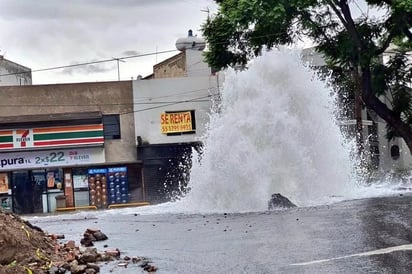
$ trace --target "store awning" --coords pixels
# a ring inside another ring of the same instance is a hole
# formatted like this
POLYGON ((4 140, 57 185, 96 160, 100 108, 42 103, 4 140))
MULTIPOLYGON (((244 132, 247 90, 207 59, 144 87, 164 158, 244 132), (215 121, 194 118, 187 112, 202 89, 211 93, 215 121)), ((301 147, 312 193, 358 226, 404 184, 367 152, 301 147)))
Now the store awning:
POLYGON ((26 127, 41 127, 75 125, 87 124, 102 123, 102 114, 99 110, 94 112, 86 112, 64 113, 42 114, 30 115, 8 116, 0 117, 0 129, 12 129, 26 127))

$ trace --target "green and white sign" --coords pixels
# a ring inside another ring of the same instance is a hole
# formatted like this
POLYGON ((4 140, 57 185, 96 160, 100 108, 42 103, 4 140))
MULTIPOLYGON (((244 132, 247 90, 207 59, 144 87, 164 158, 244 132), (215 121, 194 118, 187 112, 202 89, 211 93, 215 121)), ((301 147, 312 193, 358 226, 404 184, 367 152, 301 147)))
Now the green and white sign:
POLYGON ((0 170, 8 170, 51 167, 57 167, 79 165, 101 163, 105 163, 105 157, 104 148, 100 147, 92 147, 90 148, 66 149, 35 151, 31 151, 7 153, 0 153, 0 170))

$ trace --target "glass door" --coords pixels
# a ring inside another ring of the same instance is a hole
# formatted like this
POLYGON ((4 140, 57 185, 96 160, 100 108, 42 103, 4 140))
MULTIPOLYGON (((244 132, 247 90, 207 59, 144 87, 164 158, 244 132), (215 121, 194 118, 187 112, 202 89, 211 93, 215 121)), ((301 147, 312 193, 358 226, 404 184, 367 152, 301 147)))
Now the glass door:
POLYGON ((29 171, 16 171, 12 173, 13 195, 13 211, 18 214, 34 213, 34 209, 32 200, 33 188, 31 184, 31 180, 29 175, 29 171))
POLYGON ((43 212, 42 197, 42 189, 41 185, 38 185, 35 180, 30 171, 14 171, 12 174, 12 181, 13 189, 12 187, 13 205, 13 211, 18 214, 26 214, 39 213, 43 212))
POLYGON ((48 212, 47 193, 47 187, 46 189, 47 184, 46 171, 43 169, 39 169, 37 170, 32 170, 31 173, 31 177, 33 188, 33 204, 35 213, 39 213, 43 212, 44 213, 48 212))

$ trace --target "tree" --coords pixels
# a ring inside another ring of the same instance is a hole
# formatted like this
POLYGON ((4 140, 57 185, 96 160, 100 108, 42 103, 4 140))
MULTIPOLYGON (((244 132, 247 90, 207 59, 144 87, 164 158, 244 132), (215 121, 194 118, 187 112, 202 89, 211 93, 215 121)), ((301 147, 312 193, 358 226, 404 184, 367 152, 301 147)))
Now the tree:
MULTIPOLYGON (((218 12, 213 16, 208 18, 202 28, 203 35, 208 43, 209 49, 205 54, 207 62, 215 69, 238 66, 245 67, 250 59, 260 54, 265 47, 270 49, 278 45, 285 45, 309 38, 316 46, 317 51, 324 55, 329 68, 338 73, 349 75, 350 86, 358 88, 360 99, 364 105, 386 121, 388 130, 388 138, 402 136, 412 153, 412 93, 411 89, 412 69, 410 54, 412 50, 412 0, 366 0, 362 3, 367 9, 378 11, 373 17, 363 11, 359 17, 352 14, 362 10, 357 0, 214 0, 219 6, 218 12), (392 54, 387 62, 382 63, 382 54, 390 50, 392 54), (392 104, 386 104, 381 98, 389 98, 392 104)), ((348 77, 336 77, 337 81, 341 79, 348 77)))

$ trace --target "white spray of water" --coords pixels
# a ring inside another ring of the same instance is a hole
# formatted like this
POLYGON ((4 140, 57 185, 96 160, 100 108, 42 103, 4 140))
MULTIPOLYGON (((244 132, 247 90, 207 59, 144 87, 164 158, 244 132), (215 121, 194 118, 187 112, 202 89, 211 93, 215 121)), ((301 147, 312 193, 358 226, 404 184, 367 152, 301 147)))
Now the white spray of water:
POLYGON ((204 141, 205 146, 200 165, 195 163, 191 172, 190 193, 174 205, 187 211, 210 212, 237 212, 266 210, 268 201, 272 193, 280 193, 301 206, 313 205, 330 202, 333 196, 348 196, 355 187, 351 175, 352 166, 348 150, 344 145, 344 141, 333 115, 334 107, 330 92, 320 80, 314 79, 313 72, 303 66, 297 54, 286 51, 276 51, 266 53, 251 64, 248 70, 241 72, 228 71, 223 89, 222 112, 212 116, 209 131, 204 141))
POLYGON ((227 72, 222 95, 221 112, 212 115, 207 136, 202 140, 205 144, 201 162, 196 162, 194 158, 189 185, 190 190, 186 196, 175 202, 139 208, 125 209, 124 214, 137 211, 142 214, 173 213, 205 213, 267 211, 268 201, 273 193, 280 193, 299 206, 310 206, 331 203, 346 199, 388 195, 395 192, 389 182, 378 185, 360 186, 354 174, 358 168, 355 160, 351 159, 350 145, 346 145, 345 141, 335 121, 335 105, 331 90, 315 77, 313 71, 303 66, 299 56, 296 52, 284 51, 275 51, 266 53, 251 64, 248 70, 238 73, 231 71, 227 72))
MULTIPOLYGON (((275 51, 266 53, 251 64, 248 70, 241 72, 228 71, 222 92, 221 113, 212 114, 208 132, 202 141, 205 145, 200 163, 193 158, 193 164, 189 186, 190 190, 186 196, 175 202, 137 208, 127 208, 114 211, 103 211, 98 213, 82 212, 72 215, 72 218, 88 218, 97 215, 111 215, 136 213, 143 214, 244 212, 265 211, 268 207, 268 201, 273 193, 281 193, 299 206, 309 206, 333 203, 341 200, 391 195, 411 190, 412 176, 402 178, 398 181, 388 178, 372 185, 363 185, 357 182, 355 173, 358 168, 355 160, 351 159, 351 143, 344 139, 336 123, 334 112, 336 111, 331 90, 315 77, 313 71, 303 66, 299 56, 296 52, 284 51, 275 51)), ((50 216, 46 218, 58 218, 58 216, 50 216)))

